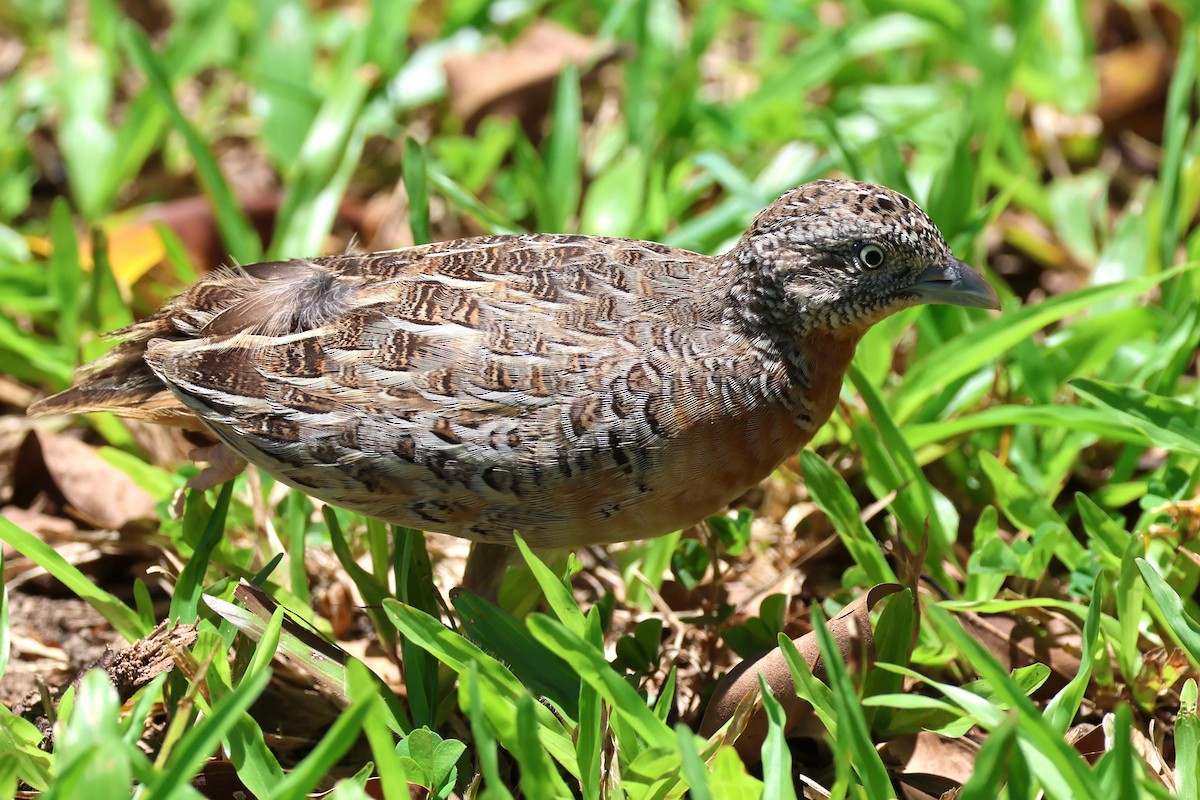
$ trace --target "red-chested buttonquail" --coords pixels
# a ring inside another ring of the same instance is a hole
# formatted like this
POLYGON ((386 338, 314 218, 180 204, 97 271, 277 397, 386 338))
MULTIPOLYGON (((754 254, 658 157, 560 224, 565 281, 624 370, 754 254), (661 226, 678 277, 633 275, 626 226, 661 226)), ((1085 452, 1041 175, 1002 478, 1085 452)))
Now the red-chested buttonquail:
POLYGON ((714 258, 649 242, 576 235, 487 236, 377 253, 256 264, 211 273, 152 316, 117 333, 125 341, 83 372, 77 385, 30 408, 31 414, 104 411, 165 423, 202 426, 247 461, 316 498, 390 522, 492 543, 511 543, 514 529, 534 546, 574 546, 654 536, 685 527, 723 508, 804 445, 831 414, 857 342, 874 322, 920 302, 998 308, 997 296, 980 275, 954 257, 936 227, 910 199, 883 187, 845 180, 820 180, 788 191, 761 213, 731 251, 714 258))

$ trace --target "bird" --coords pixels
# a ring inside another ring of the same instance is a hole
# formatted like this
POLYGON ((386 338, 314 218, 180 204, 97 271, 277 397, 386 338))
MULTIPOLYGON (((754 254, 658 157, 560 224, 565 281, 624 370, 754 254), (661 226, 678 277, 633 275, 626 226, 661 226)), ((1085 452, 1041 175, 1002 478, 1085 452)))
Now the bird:
POLYGON ((518 234, 475 237, 380 252, 294 259, 223 268, 208 274, 149 317, 115 332, 120 344, 81 371, 74 386, 32 405, 30 415, 105 412, 208 432, 220 445, 207 455, 224 464, 221 479, 247 462, 314 498, 390 523, 501 546, 513 545, 515 531, 533 548, 577 547, 653 537, 691 526, 726 507, 807 443, 832 414, 857 343, 873 324, 902 309, 927 302, 999 310, 998 296, 981 274, 955 257, 937 227, 913 200, 886 187, 845 179, 823 179, 792 188, 760 212, 729 251, 712 257, 648 241, 572 234, 518 234))

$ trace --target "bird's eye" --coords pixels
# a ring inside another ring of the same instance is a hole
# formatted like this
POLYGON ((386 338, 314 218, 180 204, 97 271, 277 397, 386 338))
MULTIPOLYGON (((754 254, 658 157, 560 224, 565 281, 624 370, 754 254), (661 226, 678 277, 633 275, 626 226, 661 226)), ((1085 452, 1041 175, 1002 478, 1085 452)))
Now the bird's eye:
POLYGON ((862 246, 858 253, 858 258, 861 263, 869 269, 876 269, 883 265, 886 259, 885 251, 878 245, 873 243, 869 243, 862 246))

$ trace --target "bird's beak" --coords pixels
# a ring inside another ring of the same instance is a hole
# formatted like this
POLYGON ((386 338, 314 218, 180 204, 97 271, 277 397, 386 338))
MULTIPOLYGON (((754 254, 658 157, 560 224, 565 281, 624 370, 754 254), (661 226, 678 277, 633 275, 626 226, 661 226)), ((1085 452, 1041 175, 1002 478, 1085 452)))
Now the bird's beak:
POLYGON ((919 275, 912 288, 921 303, 937 303, 1000 310, 1000 302, 996 293, 980 273, 957 258, 952 257, 943 265, 928 268, 919 275))

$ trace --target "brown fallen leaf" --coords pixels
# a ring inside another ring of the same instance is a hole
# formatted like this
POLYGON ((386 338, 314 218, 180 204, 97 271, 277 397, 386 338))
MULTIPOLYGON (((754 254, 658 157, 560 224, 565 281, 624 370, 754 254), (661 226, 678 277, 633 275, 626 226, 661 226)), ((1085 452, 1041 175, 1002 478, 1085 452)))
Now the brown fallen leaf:
MULTIPOLYGON (((157 228, 150 223, 139 222, 112 227, 107 233, 107 248, 111 271, 118 285, 127 290, 166 256, 166 248, 157 228)), ((82 238, 79 244, 80 265, 89 272, 94 266, 93 238, 82 238)))
POLYGON ((1166 42, 1143 39, 1096 56, 1096 64, 1100 79, 1100 99, 1095 113, 1107 123, 1145 107, 1160 103, 1165 97, 1171 76, 1174 57, 1166 42))
POLYGON ((944 793, 961 787, 972 774, 980 744, 966 738, 954 738, 928 731, 922 731, 889 741, 880 748, 881 757, 901 786, 905 797, 941 797, 944 793))
MULTIPOLYGON (((139 215, 138 224, 148 225, 163 224, 176 234, 196 269, 206 271, 231 263, 222 239, 211 202, 203 195, 180 198, 145 207, 139 215)), ((269 240, 281 199, 277 192, 257 197, 240 199, 239 206, 264 240, 269 240)))
MULTIPOLYGON (((781 650, 776 648, 755 659, 748 659, 737 666, 721 681, 713 695, 699 728, 701 736, 711 736, 734 717, 739 705, 749 696, 757 696, 759 689, 758 675, 762 675, 775 698, 782 704, 786 714, 785 733, 791 731, 812 714, 812 706, 797 696, 790 671, 781 650)), ((848 605, 827 624, 843 658, 851 661, 856 654, 863 654, 868 663, 874 659, 873 634, 868 613, 882 598, 903 590, 899 584, 878 584, 848 605)), ((733 743, 744 763, 749 765, 758 761, 767 730, 766 716, 760 706, 750 717, 743 732, 733 743)), ((792 641, 817 678, 824 680, 825 670, 815 632, 810 632, 792 641)))
MULTIPOLYGON (((65 517, 48 514, 36 510, 11 505, 0 508, 1 516, 24 530, 49 540, 58 539, 68 539, 78 532, 78 527, 75 522, 65 517)), ((11 550, 9 545, 5 542, 3 550, 7 559, 11 551, 14 555, 16 550, 11 550)))
POLYGON ((136 522, 148 522, 157 519, 154 499, 126 474, 100 457, 94 448, 73 437, 33 430, 27 434, 18 450, 14 461, 12 505, 24 508, 32 508, 39 495, 47 495, 58 502, 66 515, 97 529, 120 530, 136 522))
POLYGON ((473 131, 483 118, 490 115, 515 116, 521 120, 527 132, 535 132, 549 107, 554 81, 569 63, 589 70, 615 56, 617 51, 613 45, 598 43, 595 39, 575 33, 549 21, 539 20, 531 25, 503 51, 451 56, 444 61, 451 109, 464 120, 467 131, 473 131))
POLYGON ((1074 748, 1094 767, 1099 758, 1107 749, 1104 729, 1102 725, 1091 723, 1083 723, 1070 728, 1065 735, 1065 740, 1074 748))
POLYGON ((1033 695, 1034 700, 1052 697, 1079 672, 1082 640, 1080 629, 1057 615, 1043 613, 1038 609, 1030 608, 1025 611, 1027 617, 1021 618, 1006 614, 990 614, 962 613, 958 616, 966 631, 976 638, 1008 671, 1035 663, 1045 663, 1050 669, 1050 675, 1046 681, 1033 695))

